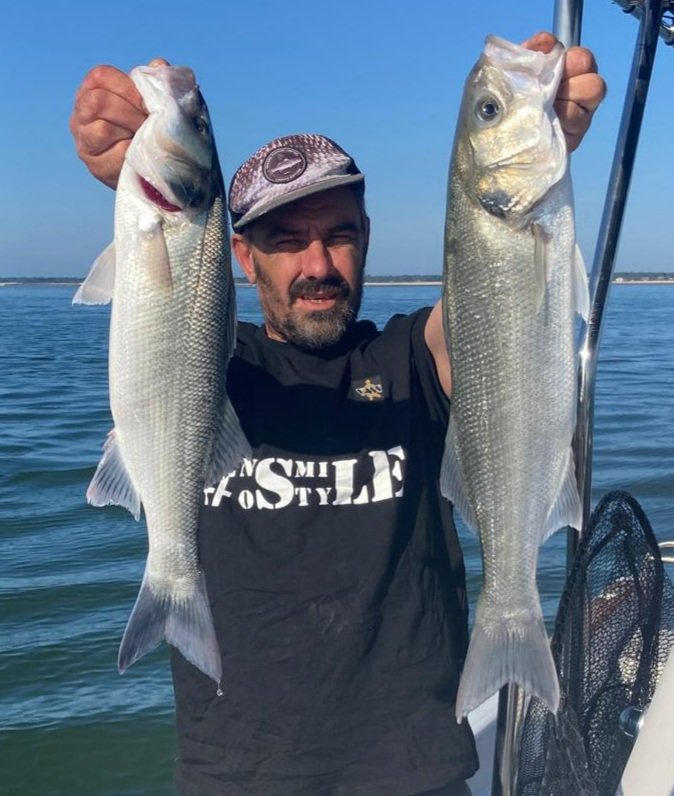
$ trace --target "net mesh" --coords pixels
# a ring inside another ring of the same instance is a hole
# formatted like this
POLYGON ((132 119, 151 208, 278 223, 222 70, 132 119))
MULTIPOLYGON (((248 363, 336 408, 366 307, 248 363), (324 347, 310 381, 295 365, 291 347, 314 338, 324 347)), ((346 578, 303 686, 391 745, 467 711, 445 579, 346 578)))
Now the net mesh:
POLYGON ((674 590, 664 570, 657 542, 646 516, 635 499, 625 492, 610 492, 597 505, 576 554, 559 608, 551 647, 560 678, 561 700, 559 712, 554 716, 540 699, 531 698, 522 727, 516 794, 520 796, 614 796, 633 743, 620 728, 619 716, 627 706, 644 706, 650 701, 674 637, 674 590))

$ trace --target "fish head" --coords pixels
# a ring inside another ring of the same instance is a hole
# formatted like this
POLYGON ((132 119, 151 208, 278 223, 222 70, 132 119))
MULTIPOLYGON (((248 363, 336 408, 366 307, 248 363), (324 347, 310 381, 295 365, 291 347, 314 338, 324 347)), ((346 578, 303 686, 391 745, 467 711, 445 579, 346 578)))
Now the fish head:
POLYGON ((564 48, 559 43, 547 54, 531 50, 490 35, 480 59, 467 78, 459 120, 456 163, 468 192, 490 213, 519 225, 534 207, 563 176, 567 166, 567 150, 562 129, 553 107, 564 64, 564 48))
POLYGON ((196 212, 209 207, 218 188, 217 181, 221 179, 208 111, 190 68, 163 65, 152 67, 137 67, 131 71, 131 76, 143 99, 149 116, 134 137, 126 155, 126 164, 135 172, 143 198, 162 210, 170 212, 196 212))

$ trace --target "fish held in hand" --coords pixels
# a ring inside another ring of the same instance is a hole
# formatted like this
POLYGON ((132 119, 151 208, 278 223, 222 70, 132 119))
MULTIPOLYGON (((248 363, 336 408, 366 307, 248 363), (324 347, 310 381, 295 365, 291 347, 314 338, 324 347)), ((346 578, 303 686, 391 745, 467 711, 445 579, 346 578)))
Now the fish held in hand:
POLYGON ((231 270, 224 187, 207 109, 190 69, 164 66, 135 68, 130 74, 150 114, 129 145, 117 188, 114 241, 98 258, 74 299, 74 303, 99 304, 112 300, 109 349, 109 390, 114 426, 105 443, 104 453, 87 492, 89 502, 98 506, 114 504, 126 507, 138 520, 142 504, 147 524, 149 547, 143 582, 120 647, 118 664, 121 672, 165 639, 215 682, 221 679, 221 659, 197 547, 198 517, 204 489, 232 470, 250 450, 226 391, 226 366, 234 350, 236 333, 235 292, 231 270))
POLYGON ((451 410, 441 474, 441 489, 481 540, 483 583, 457 699, 457 719, 467 714, 509 681, 542 698, 554 712, 559 704, 559 685, 545 629, 536 580, 538 548, 549 535, 565 524, 579 529, 582 516, 572 448, 577 402, 575 315, 588 316, 589 302, 586 271, 575 240, 572 191, 564 136, 553 106, 565 59, 561 44, 545 55, 494 37, 488 37, 484 52, 466 81, 450 169, 443 283, 443 312, 452 372, 451 410))

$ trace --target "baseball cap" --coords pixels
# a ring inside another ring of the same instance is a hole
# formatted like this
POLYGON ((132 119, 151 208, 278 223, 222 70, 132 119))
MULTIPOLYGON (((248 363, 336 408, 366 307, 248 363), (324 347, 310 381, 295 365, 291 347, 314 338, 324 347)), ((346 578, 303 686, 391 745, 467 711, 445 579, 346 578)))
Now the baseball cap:
POLYGON ((296 134, 275 139, 259 149, 237 170, 232 179, 229 192, 229 207, 233 229, 239 230, 252 221, 272 210, 306 196, 332 188, 357 183, 364 183, 364 177, 351 157, 332 140, 319 134, 296 134))

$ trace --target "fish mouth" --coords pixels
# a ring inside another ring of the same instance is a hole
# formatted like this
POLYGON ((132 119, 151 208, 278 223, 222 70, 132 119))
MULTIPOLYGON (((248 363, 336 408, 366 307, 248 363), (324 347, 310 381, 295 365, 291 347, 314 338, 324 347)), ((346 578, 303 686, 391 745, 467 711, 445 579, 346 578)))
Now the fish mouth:
POLYGON ((154 204, 164 210, 171 212, 180 212, 182 208, 169 202, 163 195, 163 194, 144 178, 139 176, 139 182, 146 197, 154 204))

